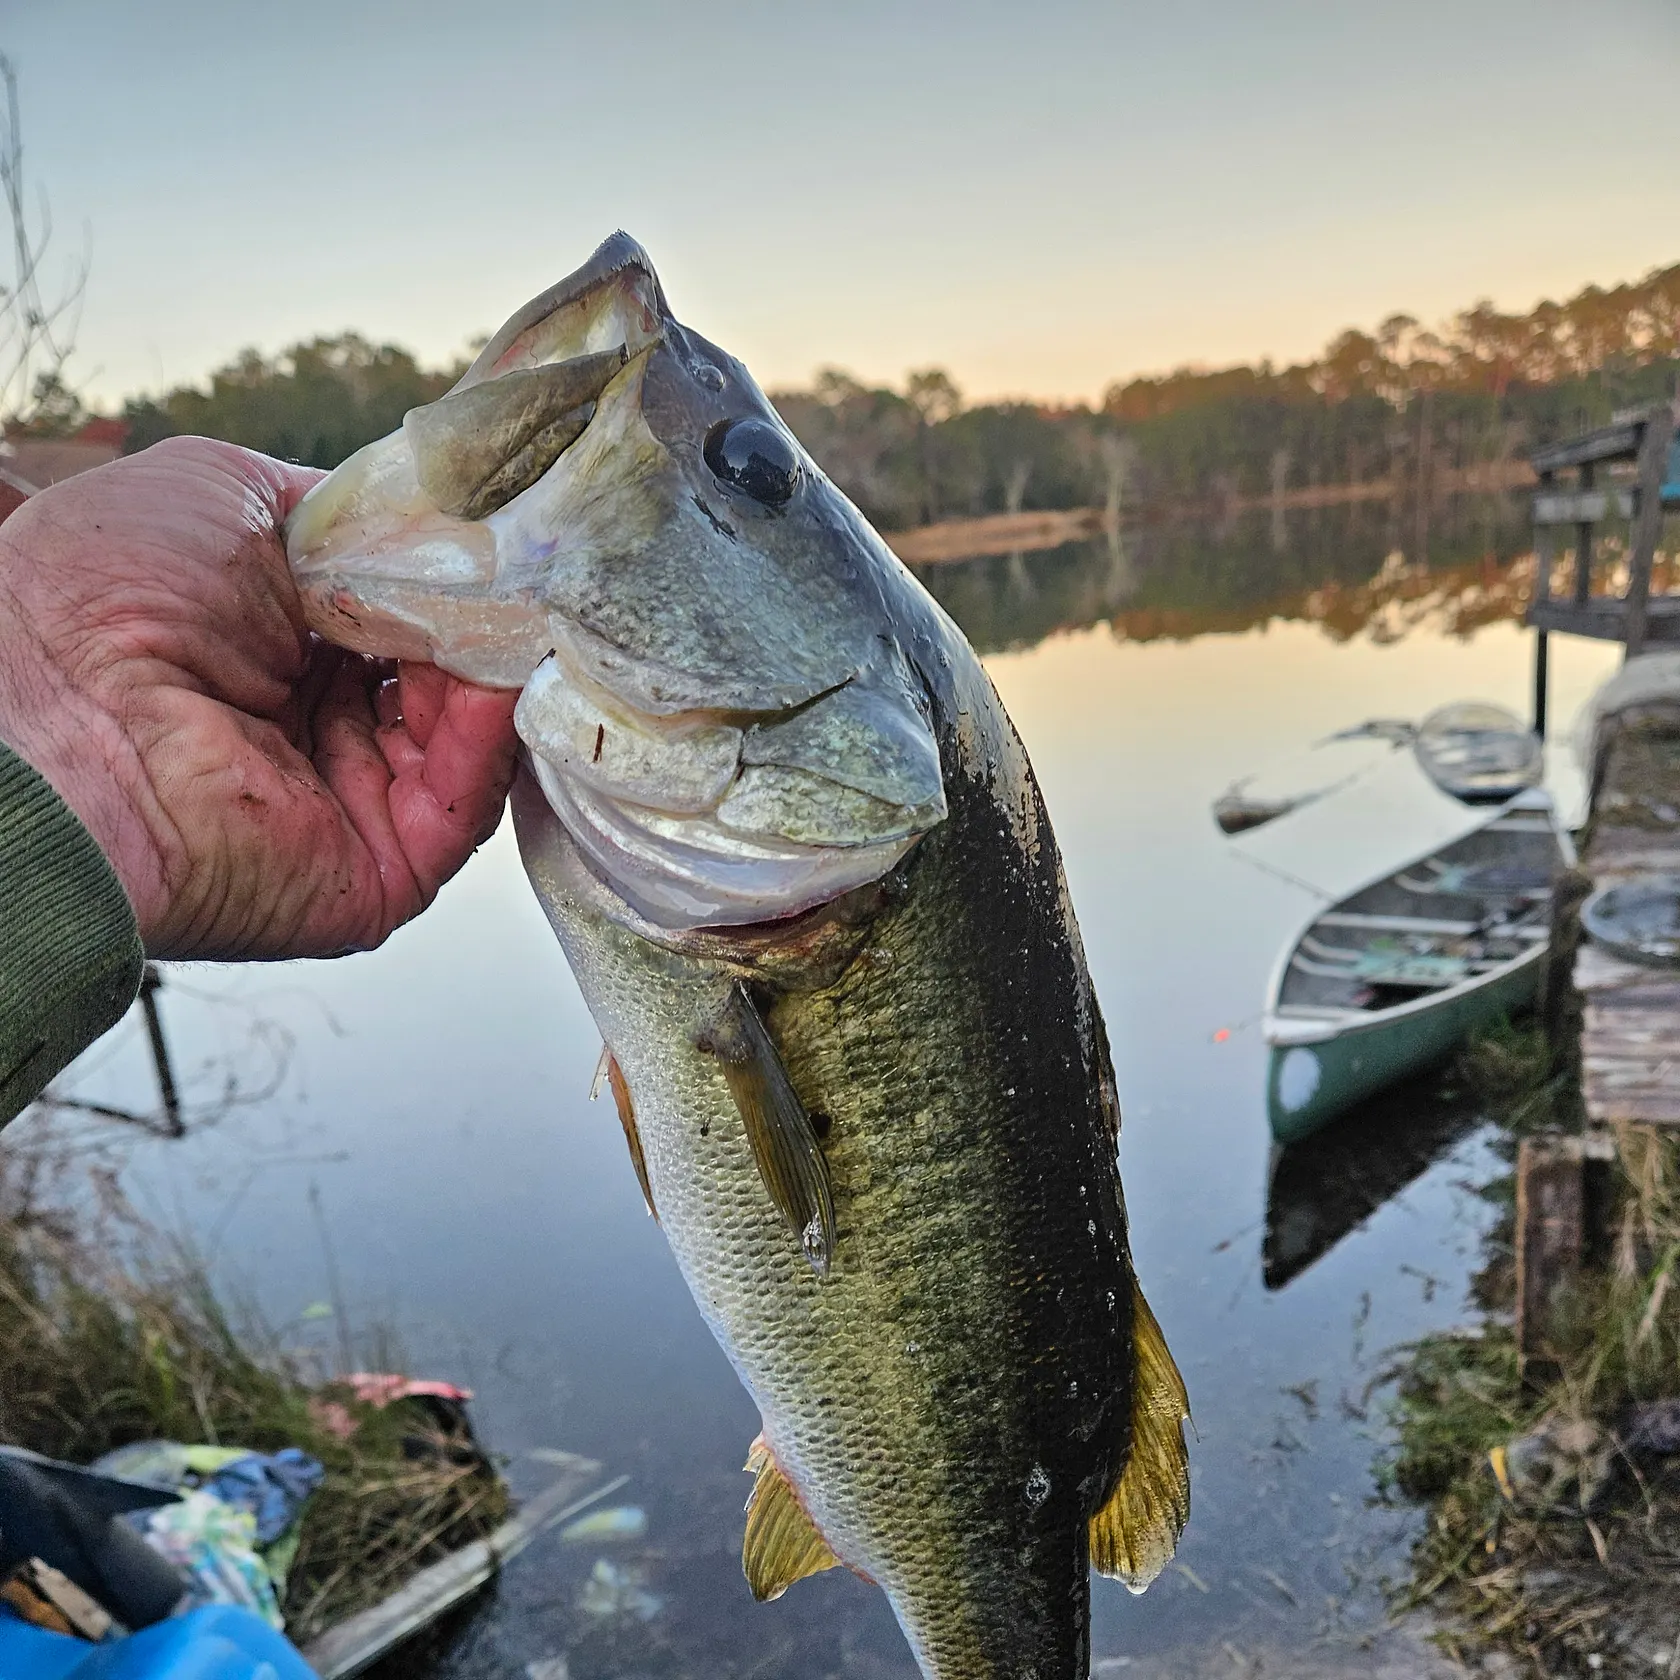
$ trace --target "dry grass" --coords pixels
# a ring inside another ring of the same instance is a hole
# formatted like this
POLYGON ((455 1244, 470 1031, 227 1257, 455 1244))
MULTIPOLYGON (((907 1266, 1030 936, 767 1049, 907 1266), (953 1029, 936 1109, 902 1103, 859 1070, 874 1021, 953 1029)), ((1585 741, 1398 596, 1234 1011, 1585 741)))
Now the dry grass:
POLYGON ((1413 1579, 1401 1602, 1448 1611, 1466 1646, 1500 1646, 1520 1657, 1534 1674, 1661 1674, 1680 1641, 1680 1462, 1636 1462, 1620 1447, 1631 1406, 1680 1394, 1680 1186, 1680 1140, 1648 1129, 1628 1128, 1618 1138, 1614 1249, 1609 1266, 1588 1273, 1556 1299, 1545 1342, 1557 1377, 1540 1389, 1524 1385, 1511 1332, 1495 1315, 1482 1335, 1430 1337, 1407 1352, 1394 1408, 1400 1444, 1387 1473, 1393 1489, 1430 1507, 1429 1525, 1413 1553, 1413 1579), (1576 1425, 1575 1434, 1592 1445, 1544 1492, 1503 1492, 1488 1461, 1489 1450, 1544 1426, 1576 1425))
POLYGON ((1568 1077, 1555 1068, 1553 1054, 1538 1024, 1531 1018, 1515 1023, 1499 1022, 1481 1031, 1459 1056, 1452 1072, 1507 1133, 1514 1135, 1570 1124, 1568 1077))
POLYGON ((275 1339, 246 1314, 236 1326, 192 1254, 160 1245, 111 1199, 72 1214, 51 1199, 39 1161, 0 1153, 0 1347, 6 1350, 0 1397, 0 1439, 81 1463, 135 1440, 162 1438, 240 1445, 263 1451, 296 1445, 321 1460, 328 1473, 307 1509, 285 1603, 289 1631, 300 1640, 392 1591, 415 1570, 494 1528, 508 1513, 505 1486, 483 1463, 456 1463, 424 1414, 402 1404, 381 1410, 346 1401, 357 1427, 347 1441, 323 1426, 311 1410, 312 1389, 275 1339))

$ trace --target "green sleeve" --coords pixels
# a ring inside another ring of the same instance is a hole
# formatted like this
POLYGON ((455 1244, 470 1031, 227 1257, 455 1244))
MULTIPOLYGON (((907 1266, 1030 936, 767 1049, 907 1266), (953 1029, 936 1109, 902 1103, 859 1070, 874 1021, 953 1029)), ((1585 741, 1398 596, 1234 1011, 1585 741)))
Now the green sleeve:
POLYGON ((95 840, 44 778, 0 742, 0 1127, 21 1111, 68 1062, 123 1016, 137 991, 145 960, 134 913, 117 877, 95 840))

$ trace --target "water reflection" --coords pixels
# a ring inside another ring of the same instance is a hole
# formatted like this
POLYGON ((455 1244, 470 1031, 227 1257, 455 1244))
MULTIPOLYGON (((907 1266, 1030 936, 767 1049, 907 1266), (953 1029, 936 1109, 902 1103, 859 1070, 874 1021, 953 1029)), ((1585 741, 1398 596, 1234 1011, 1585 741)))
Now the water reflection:
POLYGON ((918 574, 983 653, 1029 647, 1058 632, 1108 622, 1117 634, 1136 641, 1241 632, 1280 618, 1314 623, 1338 641, 1365 633, 1380 643, 1426 626, 1459 635, 1520 615, 1533 579, 1527 500, 1511 496, 1449 497, 1425 559, 1411 557, 1383 504, 1367 503, 1278 514, 1244 513, 1216 534, 1189 524, 1145 526, 1032 554, 946 562, 917 568, 918 574), (1287 520, 1285 542, 1279 546, 1279 518, 1287 520))
POLYGON ((983 557, 916 568, 917 574, 982 654, 1032 647, 1056 633, 1114 619, 1136 595, 1140 582, 1135 553, 1139 545, 1134 534, 1116 532, 1103 537, 1031 553, 983 557))
MULTIPOLYGON (((1342 1167, 1332 1137, 1272 1167, 1257 1019, 1268 968, 1311 904, 1296 888, 1238 863, 1206 815, 1214 794, 1278 751, 1369 715, 1413 715, 1468 693, 1522 705, 1529 646, 1509 617, 1521 582, 1508 550, 1385 569, 1385 532, 1366 509, 1291 516, 1281 553, 1263 516, 1239 520, 1223 544, 1191 530, 1147 530, 1062 550, 931 568, 923 575, 977 641, 1034 761, 1060 840, 1120 1078, 1123 1166, 1138 1270, 1192 1390, 1194 1510, 1179 1561, 1142 1600, 1098 1582, 1092 1626, 1100 1676, 1240 1673, 1230 1650, 1290 1672, 1351 1670, 1386 1623, 1379 1578, 1396 1567, 1412 1516, 1368 1505, 1381 1410, 1366 1395, 1388 1347, 1456 1321, 1487 1209, 1457 1186, 1479 1173, 1481 1138, 1456 1132, 1421 1170, 1352 1147, 1342 1167)), ((173 971, 163 1004, 189 1136, 168 1142, 122 1126, 121 1182, 145 1215, 197 1239, 233 1291, 253 1296, 290 1345, 336 1360, 337 1326, 304 1315, 333 1294, 310 1195, 316 1189, 358 1360, 384 1326, 417 1370, 474 1387, 480 1429, 525 1488, 541 1484, 533 1450, 576 1450, 632 1478, 624 1496, 648 1511, 647 1537, 608 1560, 636 1571, 660 1614, 603 1627, 586 1604, 598 1553, 540 1540, 434 1655, 399 1670, 453 1680, 519 1677, 565 1658, 572 1680, 790 1675, 913 1680, 914 1669, 880 1592, 836 1570, 757 1607, 739 1573, 745 1453, 759 1420, 695 1309, 638 1191, 612 1109, 587 1098, 600 1043, 503 831, 425 917, 373 954, 332 963, 173 971), (207 1117, 231 1078, 240 1095, 276 1088, 207 1117)), ((139 1019, 84 1060, 74 1094, 153 1112, 158 1090, 139 1019)), ((1614 654, 1577 643, 1554 650, 1557 715, 1590 689, 1614 654)), ((1416 1115, 1377 1126, 1416 1162, 1435 1133, 1421 1097, 1416 1115)))
POLYGON ((1261 1255, 1263 1284, 1270 1292, 1284 1289, 1478 1128, 1483 1119, 1479 1106, 1436 1074, 1393 1089, 1369 1100, 1317 1135, 1288 1146, 1275 1146, 1270 1165, 1261 1255))

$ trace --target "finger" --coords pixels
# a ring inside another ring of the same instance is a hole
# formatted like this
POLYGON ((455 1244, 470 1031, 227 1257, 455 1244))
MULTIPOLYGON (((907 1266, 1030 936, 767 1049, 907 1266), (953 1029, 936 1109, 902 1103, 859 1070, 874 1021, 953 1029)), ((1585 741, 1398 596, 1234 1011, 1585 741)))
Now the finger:
POLYGON ((313 754, 313 731, 316 714, 332 682, 346 663, 357 658, 317 638, 312 638, 307 666, 302 677, 274 719, 295 747, 307 758, 313 754))
POLYGON ((328 475, 323 470, 283 461, 256 451, 229 445, 245 458, 245 472, 251 483, 265 494, 272 512, 272 523, 278 528, 312 487, 328 475))
POLYGON ((451 677, 447 678, 444 705, 426 744, 426 782, 436 798, 447 806, 477 804, 481 809, 498 807, 512 781, 517 740, 512 723, 518 696, 511 691, 483 689, 451 677))
POLYGON ((420 774, 401 772, 391 784, 390 803, 398 835, 417 878, 430 893, 451 876, 498 823, 513 774, 517 743, 511 719, 517 696, 511 692, 482 690, 449 677, 444 706, 428 741, 420 774))
POLYGON ((431 895, 417 879, 399 836, 392 810, 393 773, 379 742, 372 704, 358 673, 348 666, 337 673, 316 715, 314 765, 319 776, 338 801, 375 867, 379 882, 379 903, 350 907, 358 924, 354 942, 372 945, 420 910, 431 895))
POLYGON ((401 686, 401 713, 411 735, 419 746, 426 747, 444 708, 453 678, 430 663, 405 661, 399 663, 399 678, 401 686))
POLYGON ((399 682, 389 679, 381 683, 375 695, 375 712, 381 726, 386 728, 405 723, 399 682))
POLYGON ((335 679, 316 718, 316 769, 339 802, 377 868, 382 894, 377 927, 358 934, 359 943, 373 943, 420 911, 459 868, 498 819, 512 776, 516 743, 511 723, 516 694, 476 689, 453 678, 443 678, 444 699, 425 750, 415 741, 406 721, 379 727, 369 695, 347 666, 335 679))
POLYGON ((394 723, 382 725, 377 734, 377 740, 393 778, 403 776, 421 777, 424 773, 425 752, 413 739, 404 721, 399 718, 394 723))

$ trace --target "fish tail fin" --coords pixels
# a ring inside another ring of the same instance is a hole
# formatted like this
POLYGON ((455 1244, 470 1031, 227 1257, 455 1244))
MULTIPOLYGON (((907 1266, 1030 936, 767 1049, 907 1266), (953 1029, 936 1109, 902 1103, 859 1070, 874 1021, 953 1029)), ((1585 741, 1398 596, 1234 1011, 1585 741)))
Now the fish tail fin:
POLYGON ((1182 1426, 1190 1418, 1187 1392, 1159 1326, 1135 1281, 1133 1288, 1133 1335, 1135 1358, 1130 1454, 1119 1482, 1105 1505, 1090 1521, 1091 1563, 1100 1573, 1121 1580, 1133 1593, 1141 1593, 1160 1573, 1172 1556, 1189 1514, 1190 1496, 1188 1457, 1182 1426))

